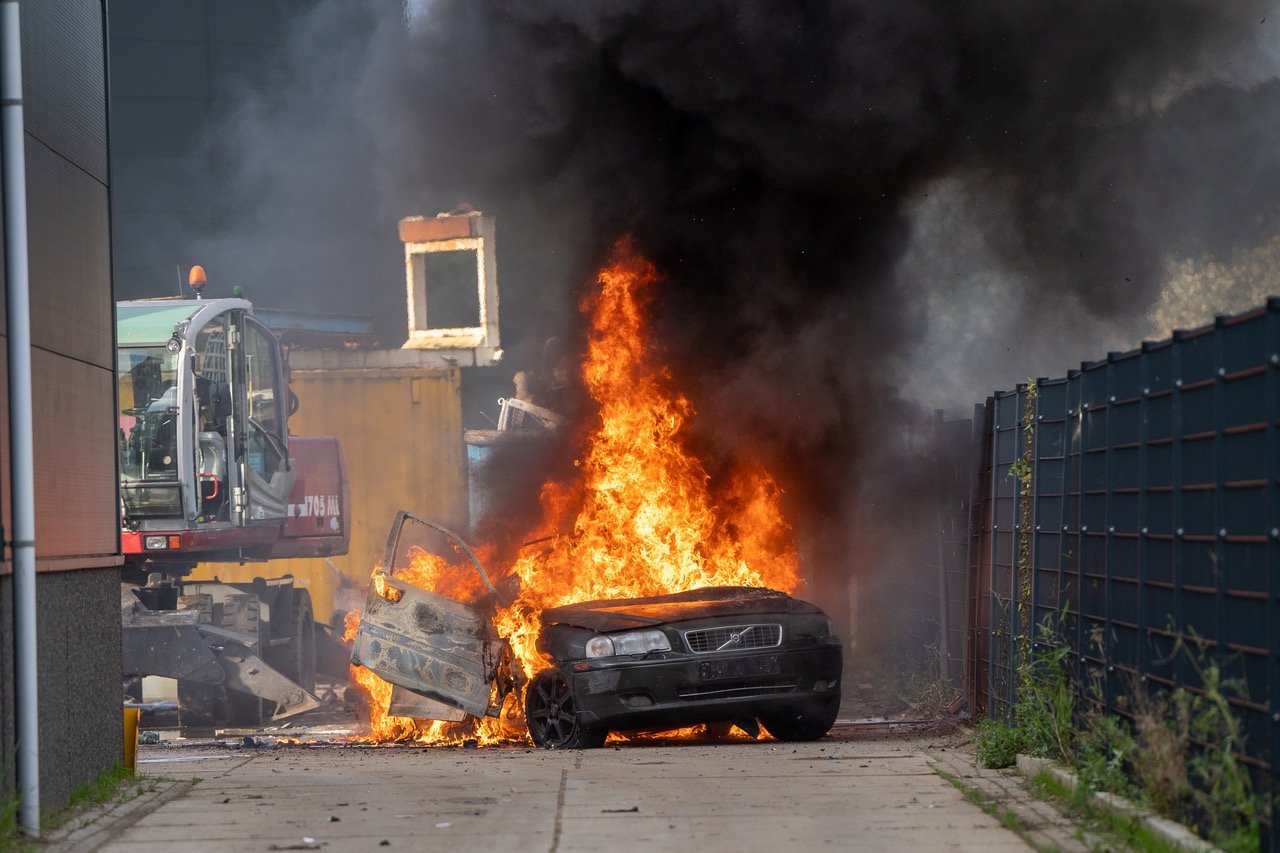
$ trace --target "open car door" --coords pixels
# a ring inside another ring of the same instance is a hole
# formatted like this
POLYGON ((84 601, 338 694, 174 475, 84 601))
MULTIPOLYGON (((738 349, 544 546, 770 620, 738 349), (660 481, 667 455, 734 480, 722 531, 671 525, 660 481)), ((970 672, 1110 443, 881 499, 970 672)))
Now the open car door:
POLYGON ((512 685, 509 644, 498 636, 493 623, 497 593, 473 552, 461 538, 435 523, 400 510, 391 529, 382 567, 374 576, 352 647, 351 663, 364 666, 389 683, 432 701, 392 702, 413 711, 402 715, 426 719, 461 720, 459 711, 479 717, 499 715, 503 698, 512 685), (454 591, 468 603, 422 588, 409 580, 433 577, 435 589, 454 591))

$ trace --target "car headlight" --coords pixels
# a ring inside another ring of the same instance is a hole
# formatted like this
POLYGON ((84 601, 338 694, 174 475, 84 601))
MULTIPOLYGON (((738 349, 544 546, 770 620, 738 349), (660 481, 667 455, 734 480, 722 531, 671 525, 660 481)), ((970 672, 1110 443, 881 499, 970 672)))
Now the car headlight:
POLYGON ((644 630, 606 636, 602 635, 591 638, 586 644, 586 654, 588 658, 605 657, 619 655, 633 655, 656 651, 671 651, 670 641, 663 632, 656 630, 644 630))

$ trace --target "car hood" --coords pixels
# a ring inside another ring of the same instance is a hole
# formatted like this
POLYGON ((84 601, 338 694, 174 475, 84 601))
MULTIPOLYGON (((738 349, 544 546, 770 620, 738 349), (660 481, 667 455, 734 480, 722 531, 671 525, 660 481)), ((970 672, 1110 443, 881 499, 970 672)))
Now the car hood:
POLYGON ((666 595, 641 598, 589 601, 544 610, 541 618, 544 625, 563 624, 604 632, 628 629, 703 618, 735 615, 752 616, 767 614, 822 613, 818 607, 774 590, 759 588, 731 586, 717 586, 666 595))

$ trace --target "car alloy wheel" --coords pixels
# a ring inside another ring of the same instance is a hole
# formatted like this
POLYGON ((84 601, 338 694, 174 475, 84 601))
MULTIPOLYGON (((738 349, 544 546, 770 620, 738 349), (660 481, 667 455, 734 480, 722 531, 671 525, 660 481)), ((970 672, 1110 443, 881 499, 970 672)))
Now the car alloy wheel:
POLYGON ((602 746, 607 736, 608 731, 584 726, 579 721, 572 693, 562 673, 556 668, 541 671, 529 685, 525 702, 526 720, 531 737, 537 747, 552 749, 575 749, 596 748, 602 746))

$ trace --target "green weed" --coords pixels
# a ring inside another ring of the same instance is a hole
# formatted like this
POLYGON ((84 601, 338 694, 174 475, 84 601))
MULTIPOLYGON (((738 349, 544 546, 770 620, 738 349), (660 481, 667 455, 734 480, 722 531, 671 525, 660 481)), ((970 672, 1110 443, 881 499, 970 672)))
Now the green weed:
POLYGON ((144 785, 147 777, 135 778, 134 771, 128 768, 122 762, 118 762, 111 767, 105 770, 95 779, 80 786, 71 796, 63 807, 50 815, 49 820, 58 825, 94 806, 124 797, 123 802, 138 795, 125 796, 134 786, 135 781, 144 785))
POLYGON ((1018 729, 1010 727, 999 721, 987 718, 978 723, 975 739, 977 749, 976 756, 979 763, 987 769, 1000 769, 1013 766, 1016 761, 1017 754, 1024 751, 1021 733, 1018 729))
POLYGON ((1088 723, 1077 733, 1075 740, 1075 767, 1079 781, 1085 791, 1103 790, 1126 796, 1132 796, 1134 787, 1126 772, 1138 754, 1137 743, 1122 719, 1115 715, 1096 713, 1089 715, 1088 723))
POLYGON ((1063 643, 1050 620, 1043 622, 1032 657, 1020 671, 1014 727, 984 719, 977 732, 978 759, 986 768, 1010 767, 1019 752, 1062 761, 1076 771, 1083 804, 1091 791, 1103 790, 1139 800, 1159 814, 1187 824, 1225 851, 1257 850, 1260 838, 1259 819, 1268 806, 1253 790, 1248 767, 1240 760, 1245 744, 1244 732, 1231 704, 1232 698, 1248 698, 1244 685, 1237 680, 1224 678, 1218 663, 1208 658, 1199 642, 1196 649, 1179 640, 1176 653, 1185 653, 1199 677, 1200 690, 1179 689, 1167 696, 1157 696, 1135 683, 1121 704, 1132 711, 1132 720, 1102 711, 1100 685, 1079 686, 1072 672, 1072 651, 1063 643), (1079 709, 1078 696, 1091 697, 1088 710, 1079 709))
POLYGON ((1031 658, 1023 667, 1020 674, 1015 711, 1016 724, 1021 731, 1026 753, 1036 756, 1073 762, 1075 758, 1076 740, 1075 720, 1077 688, 1071 669, 1072 650, 1061 641, 1052 619, 1047 616, 1039 631, 1039 638, 1031 658))
POLYGON ((1202 817, 1206 836, 1225 850, 1257 850, 1259 843, 1259 816, 1267 806, 1254 792, 1248 770, 1237 756, 1245 747, 1244 733, 1230 703, 1231 697, 1247 698, 1244 685, 1236 679, 1224 679, 1216 662, 1206 661, 1203 654, 1189 654, 1203 684, 1203 693, 1191 694, 1183 689, 1176 694, 1176 701, 1186 705, 1187 728, 1191 740, 1204 746, 1192 750, 1186 762, 1193 813, 1202 817))
POLYGON ((1026 384, 1024 411, 1021 423, 1023 432, 1023 446, 1021 454, 1010 468, 1009 476, 1015 479, 1018 485, 1019 499, 1020 532, 1017 539, 1018 600, 1017 607, 1021 631, 1018 637, 1017 667, 1020 671, 1025 669, 1031 659, 1031 571, 1032 553, 1031 534, 1034 524, 1034 500, 1033 483, 1035 464, 1035 406, 1038 390, 1035 381, 1030 381, 1026 384))
POLYGON ((1070 671, 1071 649, 1051 638, 1056 636, 1047 620, 1033 656, 1022 668, 1019 680, 1013 727, 992 719, 981 720, 977 728, 978 760, 988 769, 1012 766, 1019 752, 1035 756, 1070 762, 1075 758, 1076 734, 1074 722, 1076 691, 1070 671))

